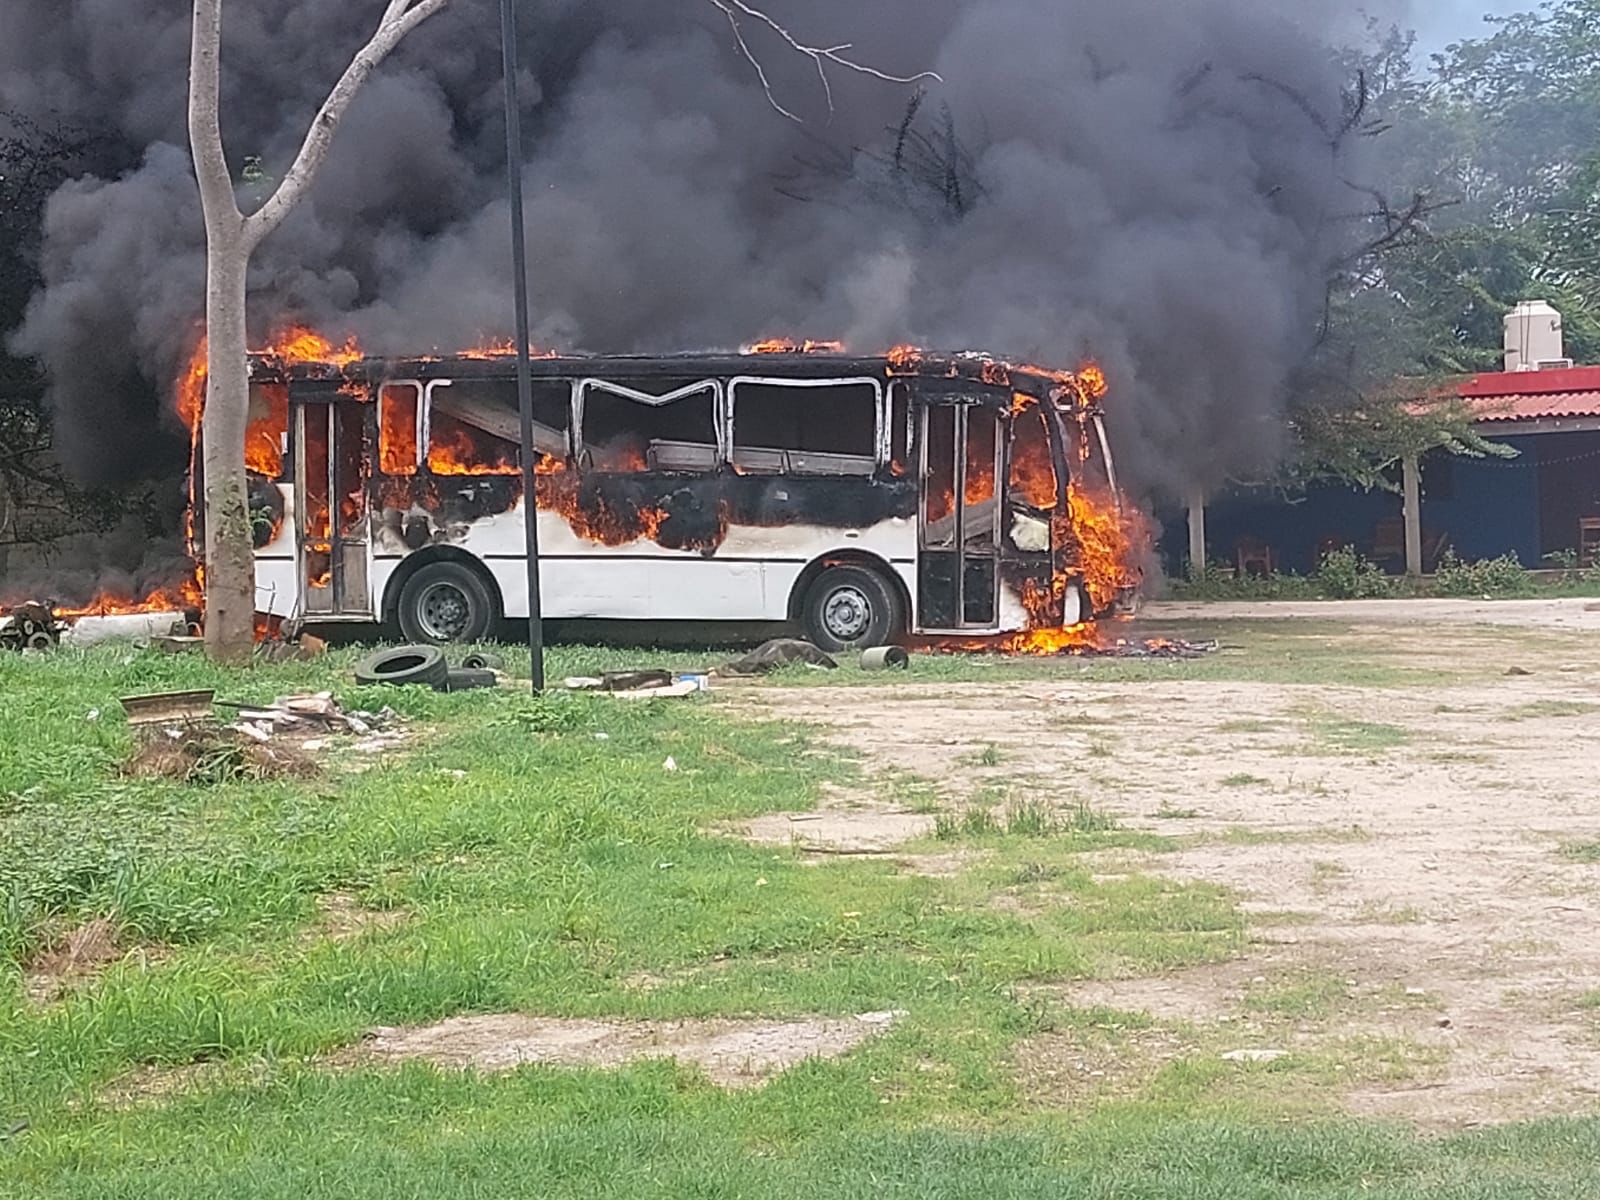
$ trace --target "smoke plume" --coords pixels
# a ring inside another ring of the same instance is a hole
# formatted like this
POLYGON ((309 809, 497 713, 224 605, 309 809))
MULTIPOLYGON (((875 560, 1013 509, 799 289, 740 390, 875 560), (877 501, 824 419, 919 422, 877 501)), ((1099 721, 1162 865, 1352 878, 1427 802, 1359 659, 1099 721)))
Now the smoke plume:
MULTIPOLYGON (((841 340, 866 353, 905 341, 942 349, 976 348, 1059 366, 1094 356, 1111 375, 1114 436, 1128 472, 1147 492, 1172 497, 1261 465, 1278 452, 1290 375, 1316 336, 1329 265, 1352 232, 1351 148, 1331 145, 1345 86, 1325 46, 1350 20, 1355 3, 1301 3, 1292 19, 1267 0, 769 0, 766 8, 808 42, 851 45, 855 58, 896 75, 935 70, 908 140, 897 136, 914 89, 834 69, 831 114, 812 63, 750 30, 775 92, 805 123, 775 113, 719 12, 704 0, 538 0, 524 5, 528 220, 536 340, 546 347, 603 353, 725 348, 778 333, 841 340)), ((100 482, 134 475, 157 426, 171 430, 169 384, 194 343, 203 302, 203 242, 184 129, 189 6, 184 0, 6 0, 0 11, 0 107, 108 135, 93 173, 63 188, 48 209, 42 288, 12 344, 47 365, 60 448, 83 477, 100 482)), ((497 24, 491 0, 460 0, 410 38, 355 104, 311 199, 260 251, 251 279, 252 324, 260 331, 299 318, 381 354, 447 350, 509 334, 509 283, 497 24)), ((265 0, 226 5, 224 130, 239 178, 269 181, 288 164, 320 99, 375 22, 382 4, 265 0)))

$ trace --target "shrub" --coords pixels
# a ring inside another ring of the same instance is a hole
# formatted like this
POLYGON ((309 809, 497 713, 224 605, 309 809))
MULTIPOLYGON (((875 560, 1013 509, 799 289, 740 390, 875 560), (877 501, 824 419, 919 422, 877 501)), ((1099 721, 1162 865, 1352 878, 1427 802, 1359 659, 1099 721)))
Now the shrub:
POLYGON ((1314 578, 1326 596, 1333 599, 1356 599, 1389 597, 1396 593, 1396 584, 1375 564, 1365 558, 1353 547, 1346 547, 1330 551, 1324 555, 1314 578))
POLYGON ((1458 558, 1453 550, 1447 550, 1441 557, 1435 574, 1435 588, 1443 596, 1508 596, 1529 594, 1532 590, 1532 577, 1514 553, 1508 553, 1497 558, 1467 562, 1458 558))
POLYGON ((1314 599, 1319 593, 1313 580, 1292 573, 1276 572, 1266 576, 1237 576, 1226 568, 1216 565, 1209 565, 1202 576, 1170 580, 1169 594, 1177 600, 1269 600, 1314 599))

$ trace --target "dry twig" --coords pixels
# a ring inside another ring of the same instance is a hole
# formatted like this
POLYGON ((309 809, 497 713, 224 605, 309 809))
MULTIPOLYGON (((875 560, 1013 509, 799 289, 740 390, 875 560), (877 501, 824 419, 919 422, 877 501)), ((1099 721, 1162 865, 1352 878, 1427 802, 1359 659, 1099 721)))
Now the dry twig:
POLYGON ((911 76, 892 75, 846 55, 854 47, 848 43, 832 46, 815 46, 803 42, 769 14, 740 0, 707 0, 726 16, 740 52, 756 73, 768 101, 777 112, 791 120, 801 123, 803 119, 779 101, 763 64, 748 42, 742 21, 747 18, 766 26, 795 52, 812 60, 816 68, 830 114, 835 111, 833 92, 827 69, 829 63, 848 70, 892 83, 911 84, 929 80, 942 82, 941 76, 928 70, 911 76))

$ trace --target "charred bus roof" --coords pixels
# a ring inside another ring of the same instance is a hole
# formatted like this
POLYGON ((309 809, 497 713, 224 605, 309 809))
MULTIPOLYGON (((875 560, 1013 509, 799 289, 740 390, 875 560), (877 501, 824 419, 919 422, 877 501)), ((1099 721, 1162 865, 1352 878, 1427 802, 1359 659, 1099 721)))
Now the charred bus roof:
MULTIPOLYGON (((1095 408, 1105 388, 1097 367, 1076 373, 1018 364, 979 353, 936 353, 913 350, 898 350, 875 356, 810 352, 743 353, 703 353, 645 356, 539 356, 530 363, 534 380, 599 377, 660 378, 753 376, 820 380, 850 377, 918 380, 937 389, 941 382, 967 387, 976 385, 1058 402, 1066 400, 1079 409, 1095 408)), ((498 379, 514 377, 516 358, 511 354, 471 352, 447 356, 367 357, 344 362, 291 360, 271 352, 252 355, 251 379, 260 383, 382 383, 389 380, 498 379)))

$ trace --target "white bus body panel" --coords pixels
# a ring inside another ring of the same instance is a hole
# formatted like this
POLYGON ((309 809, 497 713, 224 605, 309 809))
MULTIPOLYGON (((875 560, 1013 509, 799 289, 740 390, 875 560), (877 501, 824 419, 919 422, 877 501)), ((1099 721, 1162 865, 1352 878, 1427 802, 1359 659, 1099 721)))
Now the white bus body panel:
POLYGON ((282 498, 284 516, 271 543, 256 550, 255 582, 257 611, 280 618, 293 616, 298 605, 299 588, 298 581, 295 497, 293 485, 279 484, 275 487, 282 498))
MULTIPOLYGON (((785 621, 793 588, 807 566, 833 552, 863 552, 889 562, 915 597, 916 522, 897 518, 858 530, 799 525, 776 527, 731 526, 715 554, 665 548, 646 538, 611 548, 579 537, 559 514, 542 510, 539 516, 542 602, 545 617, 729 621, 785 621)), ((480 520, 449 543, 484 562, 499 584, 507 618, 526 618, 528 611, 523 512, 520 504, 508 512, 480 520)), ((388 583, 403 558, 380 555, 375 563, 374 590, 389 605, 388 583)))
MULTIPOLYGON (((915 519, 893 518, 859 530, 795 524, 775 527, 731 526, 715 554, 664 548, 646 538, 613 548, 580 538, 559 514, 542 510, 539 516, 542 600, 547 619, 592 619, 774 622, 788 620, 793 591, 808 566, 835 553, 864 553, 885 561, 904 585, 915 613, 917 601, 917 524, 915 519)), ((528 614, 523 515, 520 503, 510 511, 480 520, 452 536, 448 544, 480 560, 497 581, 507 619, 525 619, 528 614)), ((257 551, 256 576, 257 608, 282 619, 297 615, 299 592, 293 487, 281 486, 286 515, 274 541, 257 551)), ((372 613, 343 613, 336 620, 379 620, 396 600, 390 585, 407 556, 380 551, 372 557, 369 578, 376 607, 372 613)), ((1011 587, 1002 585, 998 628, 1008 632, 1027 628, 1029 614, 1011 587)), ((1067 597, 1067 625, 1082 619, 1076 588, 1067 597)))

